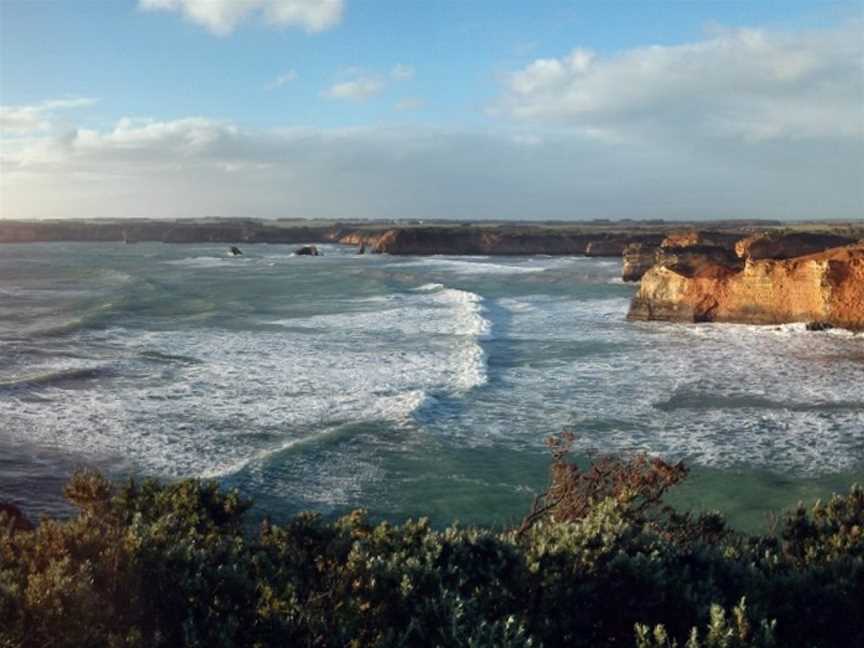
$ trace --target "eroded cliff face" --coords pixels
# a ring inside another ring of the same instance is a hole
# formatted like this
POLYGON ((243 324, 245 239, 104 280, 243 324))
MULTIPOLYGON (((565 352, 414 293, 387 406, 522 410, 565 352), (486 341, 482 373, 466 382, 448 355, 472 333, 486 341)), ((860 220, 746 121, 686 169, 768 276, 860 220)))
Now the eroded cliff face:
POLYGON ((694 322, 733 322, 757 324, 773 324, 817 321, 852 330, 864 330, 864 242, 791 259, 783 260, 745 260, 742 267, 709 258, 693 259, 687 269, 659 262, 643 276, 639 290, 632 302, 628 318, 635 320, 664 320, 694 322))
POLYGON ((639 245, 647 247, 655 247, 662 237, 662 235, 650 236, 649 234, 637 237, 618 237, 594 241, 590 242, 587 246, 585 251, 585 255, 591 257, 622 257, 627 248, 634 245, 639 245))
POLYGON ((706 247, 708 246, 726 248, 732 250, 737 242, 745 235, 740 232, 726 232, 694 230, 685 230, 687 231, 670 232, 659 246, 666 248, 671 248, 701 246, 706 247))
POLYGON ((337 239, 339 243, 366 246, 369 252, 397 255, 469 255, 473 254, 490 255, 576 255, 620 257, 628 244, 639 242, 656 245, 662 240, 663 235, 652 233, 626 235, 607 233, 587 233, 537 229, 521 229, 501 227, 465 227, 422 227, 392 228, 385 231, 356 231, 342 233, 337 239))
POLYGON ((682 257, 695 255, 714 259, 723 262, 734 262, 735 258, 732 252, 737 241, 742 237, 741 233, 688 230, 669 233, 658 245, 647 242, 631 244, 623 249, 623 259, 622 280, 627 281, 639 281, 645 273, 657 263, 665 263, 675 256, 682 257))
POLYGON ((642 243, 634 243, 625 247, 623 251, 623 257, 622 280, 630 282, 639 281, 642 277, 656 262, 656 254, 658 250, 658 246, 642 243))
POLYGON ((584 254, 591 237, 585 235, 526 231, 502 231, 497 229, 463 228, 401 228, 388 230, 372 241, 372 252, 396 255, 423 255, 438 254, 453 255, 476 254, 488 255, 573 254, 584 254))
POLYGON ((816 253, 833 248, 853 244, 855 239, 840 235, 806 232, 789 233, 775 232, 763 232, 742 239, 735 244, 735 252, 740 257, 753 260, 770 259, 790 259, 816 253))

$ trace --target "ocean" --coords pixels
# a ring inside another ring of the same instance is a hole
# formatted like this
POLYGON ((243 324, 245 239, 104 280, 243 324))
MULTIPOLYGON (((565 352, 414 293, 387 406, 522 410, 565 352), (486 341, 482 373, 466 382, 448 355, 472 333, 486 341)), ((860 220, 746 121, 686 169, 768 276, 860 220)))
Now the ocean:
POLYGON ((296 245, 245 245, 243 257, 228 257, 226 245, 48 243, 0 246, 0 500, 13 500, 33 516, 67 514, 61 487, 75 468, 95 467, 114 477, 212 478, 247 495, 277 520, 307 509, 333 516, 362 506, 379 519, 399 520, 424 515, 440 526, 456 521, 502 527, 517 523, 547 479, 549 460, 543 439, 567 429, 577 434, 576 453, 644 451, 690 464, 693 474, 672 498, 678 505, 698 510, 722 510, 739 529, 764 529, 769 511, 826 496, 864 478, 864 336, 841 331, 810 333, 801 325, 768 326, 627 322, 625 316, 635 287, 620 282, 621 260, 578 257, 400 257, 357 255, 355 248, 320 244, 324 257, 293 256, 296 245))

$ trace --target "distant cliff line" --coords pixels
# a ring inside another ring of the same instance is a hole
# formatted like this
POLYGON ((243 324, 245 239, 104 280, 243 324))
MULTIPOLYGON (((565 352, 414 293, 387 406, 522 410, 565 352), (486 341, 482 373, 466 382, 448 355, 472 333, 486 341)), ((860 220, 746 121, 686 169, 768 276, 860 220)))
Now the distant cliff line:
MULTIPOLYGON (((216 220, 201 221, 165 220, 117 220, 0 221, 0 243, 61 242, 128 242, 255 244, 338 243, 358 246, 369 252, 395 254, 581 255, 598 256, 622 256, 625 247, 636 242, 655 247, 670 233, 695 226, 726 232, 730 235, 744 236, 754 231, 781 227, 780 223, 772 221, 723 221, 692 223, 649 221, 590 222, 537 224, 473 223, 406 224, 308 221, 216 220)), ((812 224, 816 228, 826 228, 825 224, 812 224)))

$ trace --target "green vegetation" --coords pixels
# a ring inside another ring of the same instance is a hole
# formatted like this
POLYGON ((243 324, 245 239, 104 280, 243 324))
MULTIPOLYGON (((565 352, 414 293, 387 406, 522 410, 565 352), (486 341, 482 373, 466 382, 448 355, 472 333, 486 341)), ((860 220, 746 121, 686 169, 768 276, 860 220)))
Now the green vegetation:
POLYGON ((66 521, 45 520, 33 531, 18 530, 0 513, 0 646, 464 646, 469 647, 634 646, 638 648, 853 647, 864 635, 864 490, 857 487, 809 510, 799 507, 777 520, 775 533, 754 537, 730 531, 719 514, 684 515, 664 505, 663 494, 687 476, 686 467, 640 456, 628 458, 600 457, 584 470, 568 462, 569 437, 554 438, 550 486, 518 529, 502 532, 471 528, 432 529, 424 519, 399 525, 373 524, 360 510, 333 522, 305 513, 281 527, 265 522, 253 530, 246 519, 250 503, 210 482, 190 480, 165 485, 152 481, 114 485, 95 473, 78 473, 65 490, 80 514, 66 521))

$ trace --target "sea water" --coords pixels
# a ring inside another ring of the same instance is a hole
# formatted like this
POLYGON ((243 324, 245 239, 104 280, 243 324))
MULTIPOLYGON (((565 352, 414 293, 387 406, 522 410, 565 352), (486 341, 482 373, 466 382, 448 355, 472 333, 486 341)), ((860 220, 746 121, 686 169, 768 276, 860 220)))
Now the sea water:
POLYGON ((364 506, 376 517, 396 520, 427 514, 437 525, 455 521, 505 526, 518 520, 546 481, 549 463, 543 440, 566 429, 576 433, 576 453, 643 451, 690 464, 693 474, 674 499, 690 509, 722 509, 740 528, 763 528, 767 512, 842 490, 864 476, 864 336, 841 331, 809 333, 800 325, 756 326, 628 322, 625 317, 634 286, 620 282, 621 260, 578 257, 402 257, 357 255, 354 248, 323 244, 321 257, 294 256, 295 246, 249 245, 241 257, 230 257, 224 244, 54 244, 0 245, 0 498, 17 502, 32 514, 63 514, 62 484, 76 468, 95 467, 112 476, 211 477, 248 495, 277 520, 307 509, 333 515, 364 506))

